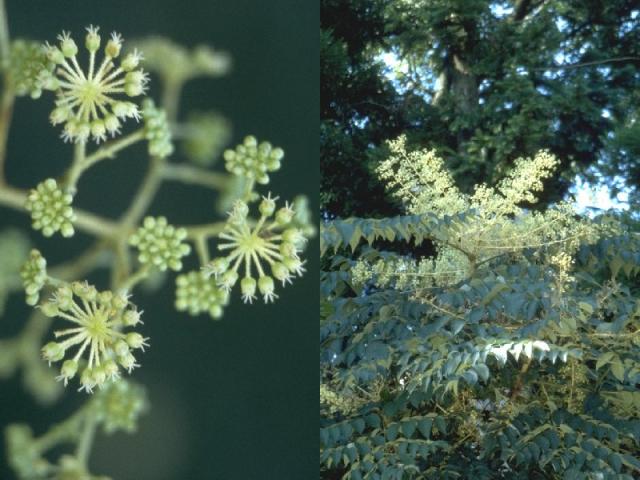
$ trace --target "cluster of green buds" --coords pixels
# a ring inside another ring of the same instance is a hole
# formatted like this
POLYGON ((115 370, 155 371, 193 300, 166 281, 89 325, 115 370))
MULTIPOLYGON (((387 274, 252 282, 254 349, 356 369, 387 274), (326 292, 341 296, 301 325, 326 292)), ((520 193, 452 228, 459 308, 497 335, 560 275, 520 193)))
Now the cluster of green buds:
POLYGON ((217 246, 220 251, 227 252, 226 256, 217 258, 204 267, 205 275, 214 276, 220 288, 228 292, 239 280, 243 301, 251 303, 256 297, 257 290, 262 295, 265 303, 273 301, 277 297, 275 293, 274 279, 281 281, 283 285, 291 281, 293 274, 300 275, 304 272, 303 263, 299 256, 306 242, 306 238, 300 229, 294 225, 295 210, 288 204, 276 211, 276 199, 269 196, 263 198, 259 205, 260 218, 256 221, 249 218, 249 207, 244 201, 237 201, 230 213, 224 229, 218 237, 224 241, 217 246), (238 270, 244 268, 242 279, 238 270), (267 272, 264 264, 269 265, 270 272, 267 272))
POLYGON ((96 288, 86 283, 75 282, 70 285, 65 285, 58 288, 50 300, 41 306, 41 310, 47 317, 58 317, 72 323, 73 327, 53 332, 56 338, 65 337, 61 342, 48 342, 42 349, 43 358, 50 363, 63 360, 71 347, 78 346, 74 356, 63 362, 58 380, 62 380, 65 384, 75 376, 81 366, 81 360, 84 353, 88 351, 88 359, 80 376, 81 389, 91 393, 94 387, 101 387, 109 380, 119 378, 119 366, 130 372, 137 364, 131 350, 142 349, 147 346, 146 339, 137 332, 121 332, 125 328, 136 327, 140 322, 140 313, 131 305, 126 295, 109 291, 98 292, 96 288))
POLYGON ((157 108, 152 99, 144 99, 142 107, 142 115, 145 125, 144 133, 145 137, 148 141, 148 151, 151 156, 165 158, 172 154, 174 150, 169 124, 167 119, 166 112, 162 109, 157 108))
POLYGON ((40 43, 32 41, 17 40, 11 43, 10 59, 8 70, 8 77, 12 88, 18 96, 29 95, 34 99, 40 97, 43 90, 51 87, 53 81, 52 72, 55 66, 47 57, 40 43))
POLYGON ((19 230, 12 228, 0 231, 0 317, 4 310, 5 303, 10 293, 20 287, 18 275, 21 267, 29 253, 29 238, 19 230))
POLYGON ((147 409, 148 405, 147 399, 144 388, 132 382, 121 380, 120 381, 108 383, 105 387, 96 394, 92 402, 92 407, 96 420, 102 424, 105 433, 110 434, 117 431, 123 431, 131 433, 136 430, 138 418, 147 409))
POLYGON ((53 125, 64 124, 63 138, 67 141, 78 142, 86 142, 91 136, 96 142, 105 141, 107 134, 113 136, 120 131, 121 120, 128 118, 139 120, 140 114, 137 106, 132 102, 114 98, 114 94, 129 97, 137 97, 145 92, 148 76, 139 67, 143 55, 136 51, 126 54, 118 66, 114 61, 120 54, 123 42, 121 36, 114 32, 104 47, 104 58, 98 67, 96 60, 96 54, 100 48, 101 40, 97 27, 89 26, 85 39, 85 47, 89 53, 89 65, 86 71, 81 70, 77 58, 78 46, 67 31, 58 36, 59 46, 45 45, 47 58, 56 65, 54 81, 49 82, 49 87, 57 92, 56 107, 49 116, 53 125))
POLYGON ((275 148, 268 142, 264 142, 258 143, 257 139, 253 136, 246 136, 242 144, 237 145, 235 150, 228 149, 224 152, 225 166, 227 170, 235 175, 244 176, 255 181, 260 184, 267 184, 269 181, 268 173, 279 170, 281 165, 281 161, 284 156, 284 151, 280 148, 275 148))
POLYGON ((175 306, 178 311, 186 311, 193 316, 206 312, 214 319, 218 319, 222 317, 224 306, 228 305, 229 297, 228 292, 218 287, 214 279, 210 278, 201 271, 193 271, 178 276, 176 280, 176 295, 175 306))
POLYGON ((187 238, 187 231, 183 228, 177 228, 169 224, 166 218, 161 216, 156 218, 152 217, 145 217, 143 224, 129 239, 129 244, 136 247, 139 251, 138 260, 143 264, 153 265, 163 272, 168 268, 177 271, 182 269, 182 257, 189 254, 191 250, 189 245, 183 241, 187 238))
POLYGON ((38 184, 36 188, 31 190, 25 203, 25 207, 31 214, 33 228, 37 230, 41 230, 45 237, 49 237, 59 230, 64 237, 71 237, 74 233, 74 229, 72 223, 76 218, 72 206, 73 196, 69 193, 64 191, 57 183, 54 179, 50 178, 38 184))
POLYGON ((30 253, 29 259, 23 265, 20 273, 21 275, 26 296, 26 304, 33 306, 38 303, 40 296, 40 292, 45 285, 47 278, 47 274, 46 267, 47 263, 45 259, 38 250, 33 249, 30 253))
POLYGON ((182 135, 184 139, 182 144, 182 148, 189 160, 198 165, 208 167, 212 165, 219 157, 226 145, 230 142, 232 131, 230 122, 223 116, 214 112, 196 112, 189 115, 187 122, 182 127, 182 135))

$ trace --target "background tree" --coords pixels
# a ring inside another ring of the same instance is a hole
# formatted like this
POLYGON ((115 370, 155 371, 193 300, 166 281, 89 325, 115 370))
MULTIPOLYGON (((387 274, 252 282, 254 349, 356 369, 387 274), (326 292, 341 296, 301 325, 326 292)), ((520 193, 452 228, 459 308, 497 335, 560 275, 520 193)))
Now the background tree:
POLYGON ((370 170, 386 155, 383 141, 404 132, 410 144, 435 148, 445 159, 458 184, 466 192, 478 181, 493 181, 506 173, 519 155, 531 155, 545 147, 562 159, 558 172, 540 200, 543 205, 564 197, 576 173, 595 179, 598 171, 611 184, 616 174, 628 178, 632 187, 639 174, 635 139, 640 56, 640 33, 637 3, 631 0, 594 1, 542 0, 497 1, 481 0, 355 1, 327 0, 321 1, 321 117, 322 207, 330 214, 342 216, 393 212, 370 170))

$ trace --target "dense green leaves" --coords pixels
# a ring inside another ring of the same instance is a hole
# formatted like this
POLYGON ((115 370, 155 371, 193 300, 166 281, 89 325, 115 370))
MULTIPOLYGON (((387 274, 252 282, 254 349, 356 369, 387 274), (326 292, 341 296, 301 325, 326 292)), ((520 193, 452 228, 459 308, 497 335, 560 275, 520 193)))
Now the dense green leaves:
MULTIPOLYGON (((577 247, 570 279, 560 283, 559 271, 545 247, 500 256, 472 270, 470 275, 455 284, 432 285, 424 289, 399 289, 393 281, 379 286, 373 277, 363 284, 351 276, 358 259, 391 261, 399 255, 374 249, 379 244, 447 242, 471 214, 446 217, 431 215, 395 217, 375 220, 363 219, 338 220, 324 224, 321 234, 326 271, 322 272, 321 347, 321 459, 323 478, 388 478, 411 479, 454 478, 555 478, 562 479, 603 478, 630 479, 640 475, 640 423, 638 419, 640 371, 640 306, 636 276, 640 271, 639 235, 620 224, 597 242, 577 247), (357 258, 335 254, 344 251, 357 258)), ((594 222, 613 226, 617 220, 601 218, 594 222)))

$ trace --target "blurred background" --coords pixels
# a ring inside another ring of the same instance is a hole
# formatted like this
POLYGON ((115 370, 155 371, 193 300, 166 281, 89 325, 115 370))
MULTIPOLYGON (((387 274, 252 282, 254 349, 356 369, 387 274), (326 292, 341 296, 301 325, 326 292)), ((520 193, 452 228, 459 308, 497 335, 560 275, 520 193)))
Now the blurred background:
MULTIPOLYGON (((147 387, 151 410, 142 418, 136 435, 98 436, 90 461, 92 472, 120 480, 229 479, 303 479, 317 476, 317 238, 307 247, 307 275, 277 292, 281 297, 274 305, 243 306, 236 291, 222 321, 214 322, 208 316, 190 317, 173 309, 174 274, 170 274, 161 290, 148 295, 137 293, 134 301, 144 312, 143 334, 151 338, 151 347, 140 359, 142 366, 131 377, 147 387)), ((191 110, 217 110, 233 123, 232 147, 249 133, 283 148, 286 154, 281 171, 273 175, 269 188, 283 200, 304 192, 311 199, 310 210, 317 212, 318 187, 319 49, 317 32, 319 17, 317 2, 292 0, 207 0, 69 1, 7 0, 11 36, 53 41, 61 29, 69 30, 81 42, 85 25, 100 25, 103 35, 117 29, 127 39, 160 34, 188 47, 204 42, 232 54, 233 71, 223 78, 194 80, 185 87, 180 113, 182 119, 191 110)), ((52 128, 47 121, 54 97, 46 92, 38 102, 24 97, 17 100, 9 141, 7 175, 11 184, 28 189, 46 177, 61 175, 72 154, 72 147, 59 139, 60 128, 52 128)), ((147 165, 145 144, 140 144, 83 175, 74 205, 115 218, 127 207, 147 165)), ((52 407, 42 407, 24 392, 19 375, 0 383, 0 427, 15 422, 29 423, 37 436, 74 411, 87 397, 70 387, 52 407)), ((171 223, 183 224, 213 222, 215 198, 206 190, 166 183, 151 209, 151 215, 166 215, 171 223)), ((0 208, 0 231, 11 225, 28 232, 34 246, 43 252, 52 266, 91 244, 91 238, 78 233, 73 240, 47 239, 29 230, 28 216, 0 208)), ((21 294, 12 295, 0 323, 0 339, 19 333, 29 311, 21 294)), ((0 458, 0 479, 13 479, 3 454, 0 458)), ((99 275, 91 280, 104 283, 107 277, 99 275)), ((196 268, 193 257, 185 269, 196 268)), ((159 99, 155 85, 150 94, 159 99)))

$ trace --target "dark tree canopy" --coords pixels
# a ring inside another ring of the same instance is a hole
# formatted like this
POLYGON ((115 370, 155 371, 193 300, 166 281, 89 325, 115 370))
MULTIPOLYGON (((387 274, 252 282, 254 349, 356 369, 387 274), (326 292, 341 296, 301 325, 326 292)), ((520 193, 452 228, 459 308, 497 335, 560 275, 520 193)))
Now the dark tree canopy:
POLYGON ((384 198, 383 188, 370 172, 387 154, 385 141, 404 133, 413 146, 434 148, 443 156, 461 188, 467 191, 476 183, 492 183, 506 174, 517 157, 534 155, 538 150, 548 149, 562 161, 558 176, 550 181, 541 200, 542 206, 564 197, 576 173, 592 177, 598 172, 610 179, 620 174, 631 187, 640 182, 638 103, 640 79, 640 10, 635 0, 526 0, 495 2, 487 0, 321 0, 321 117, 322 207, 334 216, 393 214, 395 205, 384 198))

